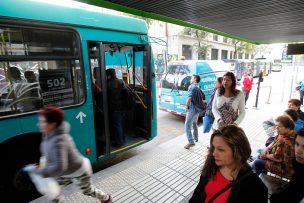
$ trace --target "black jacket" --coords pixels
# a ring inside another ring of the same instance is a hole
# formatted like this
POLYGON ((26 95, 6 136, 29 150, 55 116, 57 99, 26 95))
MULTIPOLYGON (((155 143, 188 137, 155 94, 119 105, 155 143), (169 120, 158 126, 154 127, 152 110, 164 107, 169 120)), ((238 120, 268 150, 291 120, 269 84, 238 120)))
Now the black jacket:
MULTIPOLYGON (((268 190, 267 188, 258 176, 254 173, 251 174, 244 179, 232 187, 232 189, 228 197, 227 202, 228 203, 268 203, 268 190)), ((189 203, 204 203, 206 196, 204 189, 208 181, 208 179, 202 176, 201 176, 198 184, 194 192, 192 197, 189 201, 189 203)), ((247 170, 240 171, 238 177, 238 178, 250 170, 252 170, 248 165, 246 169, 247 170)))
POLYGON ((290 182, 285 187, 281 188, 280 188, 272 195, 270 199, 270 203, 299 203, 304 197, 304 164, 301 164, 297 162, 294 162, 294 168, 295 172, 290 182))
POLYGON ((123 111, 124 109, 124 104, 123 100, 122 91, 125 86, 125 84, 123 80, 119 79, 110 79, 107 81, 108 105, 110 111, 123 111))

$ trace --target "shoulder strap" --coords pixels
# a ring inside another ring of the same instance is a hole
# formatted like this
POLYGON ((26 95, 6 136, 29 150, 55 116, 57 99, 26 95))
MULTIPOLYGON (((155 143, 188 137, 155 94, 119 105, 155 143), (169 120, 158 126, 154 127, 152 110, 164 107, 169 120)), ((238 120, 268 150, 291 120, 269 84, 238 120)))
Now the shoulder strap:
POLYGON ((230 99, 229 103, 231 106, 233 102, 236 98, 240 92, 241 91, 237 90, 237 94, 230 99))
POLYGON ((247 177, 252 174, 253 174, 252 170, 251 170, 247 172, 242 176, 236 180, 237 181, 232 182, 226 186, 214 195, 208 202, 208 203, 212 203, 215 199, 227 190, 235 185, 239 183, 247 177))

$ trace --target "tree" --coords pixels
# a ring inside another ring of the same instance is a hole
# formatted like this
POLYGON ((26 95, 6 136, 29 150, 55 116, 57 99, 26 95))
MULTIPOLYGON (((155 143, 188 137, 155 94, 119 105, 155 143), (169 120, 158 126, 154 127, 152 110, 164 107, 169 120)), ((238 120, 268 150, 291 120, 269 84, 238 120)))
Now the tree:
POLYGON ((235 60, 237 57, 237 53, 238 53, 255 54, 256 52, 256 45, 249 43, 241 41, 234 40, 235 51, 234 52, 234 56, 235 60))
POLYGON ((264 57, 262 56, 271 54, 272 48, 271 49, 270 45, 264 44, 265 45, 261 45, 257 46, 256 51, 256 55, 260 56, 258 57, 264 57))
POLYGON ((206 59, 206 57, 210 48, 213 46, 209 44, 208 45, 208 40, 207 38, 209 34, 209 33, 204 31, 191 28, 187 27, 185 27, 183 31, 184 34, 189 35, 193 37, 197 40, 197 43, 194 44, 194 47, 198 54, 198 59, 202 60, 206 59))

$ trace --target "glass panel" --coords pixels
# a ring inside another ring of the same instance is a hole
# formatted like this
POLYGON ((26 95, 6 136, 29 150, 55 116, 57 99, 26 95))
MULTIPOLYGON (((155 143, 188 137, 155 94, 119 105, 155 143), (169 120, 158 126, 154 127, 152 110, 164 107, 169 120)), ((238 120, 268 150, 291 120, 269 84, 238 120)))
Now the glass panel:
POLYGON ((6 27, 0 26, 0 59, 2 55, 3 56, 48 56, 46 57, 55 56, 78 56, 78 48, 76 35, 72 32, 37 29, 27 28, 20 28, 6 27))
POLYGON ((79 60, 52 60, 50 61, 35 61, 13 62, 0 62, 0 116, 33 111, 37 110, 44 106, 66 106, 81 103, 84 99, 84 87, 82 71, 81 72, 79 60))
POLYGON ((166 88, 178 90, 188 90, 188 86, 190 85, 191 76, 189 66, 187 65, 171 65, 169 66, 168 67, 168 71, 166 75, 164 77, 162 81, 162 88, 166 88))

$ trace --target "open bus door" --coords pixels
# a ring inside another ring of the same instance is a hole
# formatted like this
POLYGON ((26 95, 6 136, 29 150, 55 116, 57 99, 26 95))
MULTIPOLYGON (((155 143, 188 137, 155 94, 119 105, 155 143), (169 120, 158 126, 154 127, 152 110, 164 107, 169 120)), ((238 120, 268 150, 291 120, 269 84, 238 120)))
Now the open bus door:
POLYGON ((152 129, 151 124, 153 113, 152 91, 151 54, 151 47, 148 45, 136 45, 109 43, 93 42, 89 42, 88 46, 90 50, 90 63, 92 75, 92 79, 94 111, 94 117, 97 153, 98 157, 104 157, 111 154, 115 154, 146 142, 152 138, 152 129), (124 114, 123 123, 124 138, 125 142, 122 146, 114 146, 113 141, 115 142, 115 136, 111 132, 111 113, 108 108, 109 95, 107 91, 106 69, 114 67, 117 77, 124 80, 126 85, 131 90, 132 94, 136 101, 134 109, 126 110, 124 114))
POLYGON ((101 42, 89 42, 88 44, 90 65, 91 69, 92 83, 92 88, 94 112, 94 121, 96 140, 97 155, 102 156, 106 155, 110 153, 110 137, 108 108, 107 97, 107 92, 106 83, 106 70, 104 60, 105 62, 104 47, 101 42))

